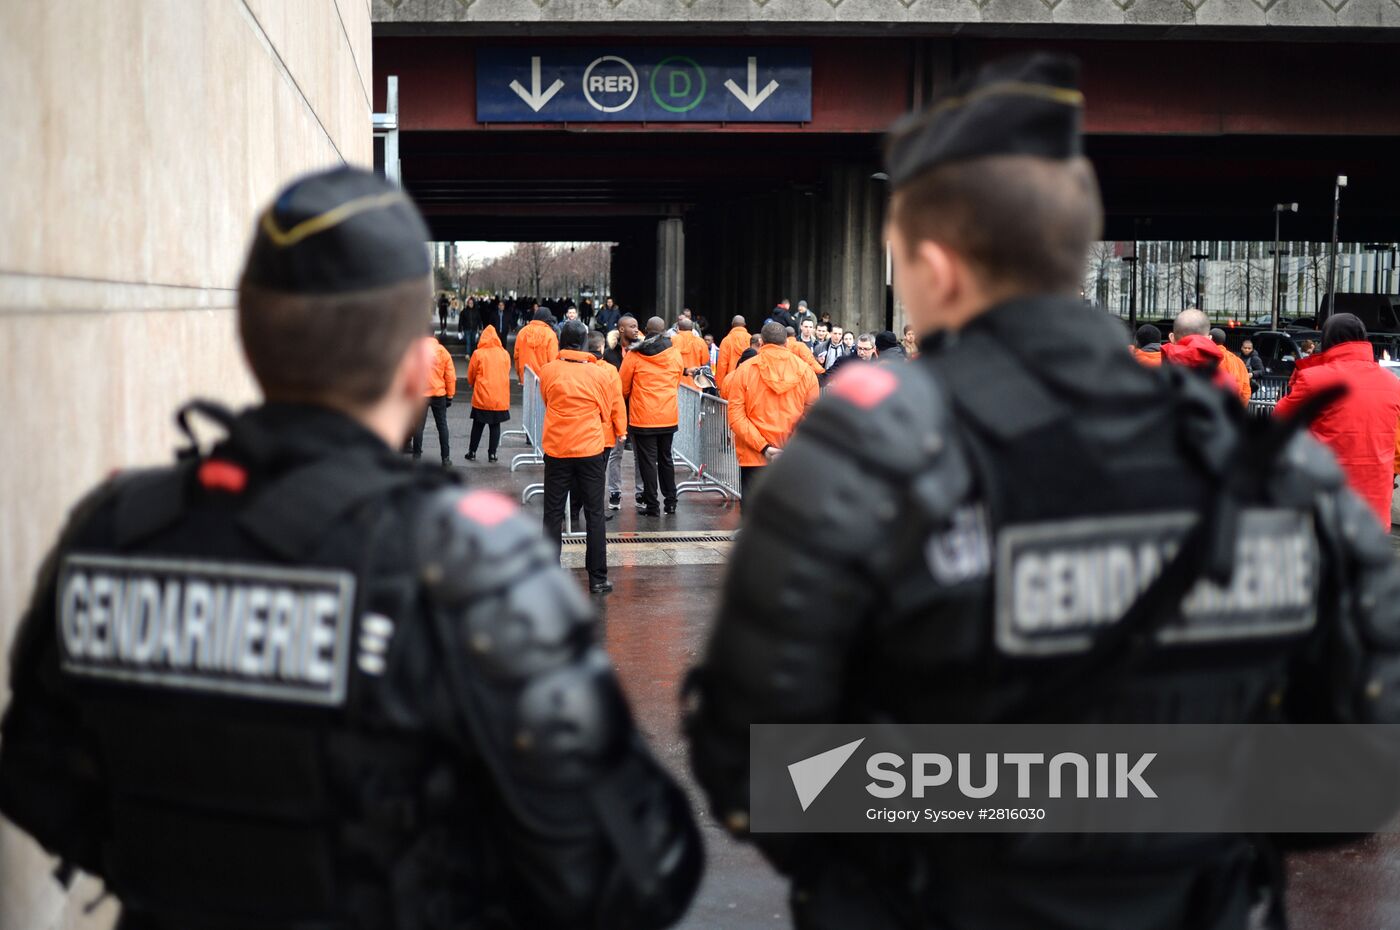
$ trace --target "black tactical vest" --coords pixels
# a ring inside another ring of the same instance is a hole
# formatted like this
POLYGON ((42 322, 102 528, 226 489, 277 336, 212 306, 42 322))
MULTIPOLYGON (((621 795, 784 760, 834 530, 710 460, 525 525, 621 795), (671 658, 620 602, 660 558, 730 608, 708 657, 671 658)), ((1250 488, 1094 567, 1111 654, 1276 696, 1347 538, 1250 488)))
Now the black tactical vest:
POLYGON ((475 765, 465 747, 438 744, 428 733, 437 688, 431 627, 418 619, 417 582, 408 529, 417 502, 446 479, 405 466, 359 426, 325 410, 266 408, 227 422, 231 436, 210 454, 122 480, 114 499, 65 552, 59 578, 60 649, 64 674, 99 742, 101 782, 107 789, 103 877, 124 906, 122 928, 173 930, 322 930, 489 927, 493 864, 473 842, 492 812, 473 809, 475 765))

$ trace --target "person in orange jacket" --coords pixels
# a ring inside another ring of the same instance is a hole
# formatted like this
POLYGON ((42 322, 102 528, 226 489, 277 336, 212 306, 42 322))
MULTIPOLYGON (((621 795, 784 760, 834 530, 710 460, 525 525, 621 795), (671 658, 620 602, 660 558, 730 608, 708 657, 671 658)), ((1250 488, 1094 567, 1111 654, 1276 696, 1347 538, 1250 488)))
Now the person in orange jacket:
POLYGON ((1209 333, 1211 340, 1222 349, 1222 357, 1221 368, 1234 380, 1241 403, 1248 404, 1252 393, 1248 369, 1244 361, 1226 347, 1226 335, 1223 329, 1217 328, 1212 328, 1209 333))
POLYGON ((1140 364, 1146 367, 1160 367, 1162 360, 1162 338, 1160 329, 1153 324, 1144 324, 1138 328, 1135 334, 1136 345, 1130 346, 1130 351, 1134 359, 1140 364))
POLYGON ((723 395, 725 378, 734 370, 739 358, 750 345, 751 336, 747 328, 745 317, 736 315, 731 322, 731 330, 720 343, 718 362, 715 372, 716 386, 723 395))
POLYGON ((685 367, 678 352, 664 335, 665 323, 660 317, 652 317, 646 325, 646 338, 625 355, 620 371, 623 391, 628 403, 629 428, 643 482, 643 499, 638 511, 647 516, 661 516, 658 504, 658 479, 667 515, 676 513, 677 497, 672 446, 679 419, 678 388, 685 374, 685 367))
MULTIPOLYGON (((693 375, 694 371, 709 365, 709 350, 703 339, 694 332, 694 323, 690 318, 682 317, 677 322, 675 335, 672 339, 672 344, 680 355, 687 372, 693 375)), ((693 376, 687 382, 695 387, 693 376)))
POLYGON ((587 527, 586 565, 592 594, 605 594, 613 589, 607 578, 605 517, 603 503, 607 441, 627 434, 627 422, 615 400, 613 377, 585 347, 588 330, 580 321, 569 321, 561 326, 559 355, 538 372, 545 413, 541 450, 544 455, 544 532, 559 546, 566 503, 571 497, 580 500, 587 527))
MULTIPOLYGON (((605 431, 605 451, 604 455, 605 471, 612 467, 615 448, 623 437, 616 434, 615 424, 619 422, 626 424, 627 415, 619 371, 605 356, 609 337, 617 341, 616 330, 606 335, 602 332, 594 330, 588 333, 587 349, 598 361, 599 366, 611 374, 610 393, 613 399, 614 414, 605 431)), ((571 499, 572 516, 575 523, 579 522, 581 511, 581 502, 571 499)), ((605 515, 606 520, 612 520, 612 508, 610 500, 605 515)), ((618 479, 620 483, 620 464, 619 463, 618 479)))
POLYGON ((524 384, 524 370, 527 365, 534 370, 537 375, 541 373, 543 367, 555 359, 559 351, 558 339, 552 326, 553 315, 547 310, 541 309, 535 312, 533 319, 516 335, 515 350, 515 365, 518 383, 524 384))
POLYGON ((812 352, 806 345, 796 338, 795 330, 791 327, 785 327, 786 346, 792 354, 800 360, 817 375, 824 374, 826 370, 816 359, 812 352))
POLYGON ((449 352, 439 341, 433 341, 433 359, 424 396, 428 398, 428 405, 425 409, 411 441, 411 453, 415 461, 421 459, 424 433, 428 414, 431 410, 438 434, 442 464, 445 468, 450 466, 450 445, 446 410, 450 406, 456 390, 456 376, 455 365, 449 352))
POLYGON ((735 370, 730 381, 728 397, 728 419, 741 472, 741 499, 748 500, 751 482, 769 462, 777 457, 798 423, 818 397, 820 392, 816 374, 787 345, 787 333, 782 324, 774 322, 764 325, 760 335, 762 340, 757 356, 735 370))
POLYGON ((472 423, 469 450, 464 458, 474 462, 483 432, 489 427, 488 461, 496 462, 501 432, 501 424, 509 420, 510 394, 509 373, 511 365, 510 357, 493 325, 487 325, 481 332, 476 349, 470 356, 467 372, 467 380, 472 389, 472 423))

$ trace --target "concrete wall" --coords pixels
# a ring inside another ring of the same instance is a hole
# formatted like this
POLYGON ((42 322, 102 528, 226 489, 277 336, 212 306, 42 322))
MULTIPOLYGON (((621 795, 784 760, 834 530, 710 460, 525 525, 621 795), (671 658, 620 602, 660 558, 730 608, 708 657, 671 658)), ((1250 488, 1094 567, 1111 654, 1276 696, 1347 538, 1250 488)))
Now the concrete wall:
MULTIPOLYGON (((236 343, 233 287, 257 210, 285 181, 304 171, 345 161, 370 164, 370 0, 46 0, 0 3, 0 352, 0 652, 5 658, 40 559, 75 498, 114 468, 167 460, 178 439, 170 415, 181 398, 199 394, 242 404, 256 397, 236 343)), ((90 881, 65 900, 48 876, 52 864, 25 835, 0 822, 0 929, 29 930, 109 924, 116 909, 109 903, 84 921, 81 908, 100 894, 90 881)))

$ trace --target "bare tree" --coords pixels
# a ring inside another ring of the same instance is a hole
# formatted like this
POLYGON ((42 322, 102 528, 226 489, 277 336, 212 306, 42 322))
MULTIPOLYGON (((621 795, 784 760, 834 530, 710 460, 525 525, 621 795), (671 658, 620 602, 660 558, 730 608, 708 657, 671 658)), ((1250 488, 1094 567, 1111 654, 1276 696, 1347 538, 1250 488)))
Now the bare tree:
POLYGON ((459 252, 456 259, 455 275, 458 287, 461 291, 470 293, 472 279, 482 267, 482 260, 474 253, 459 252))
POLYGON ((1111 269, 1118 260, 1120 248, 1116 242, 1095 242, 1091 247, 1087 261, 1083 291, 1086 296, 1092 295, 1092 301, 1095 306, 1104 307, 1110 303, 1110 283, 1111 269))

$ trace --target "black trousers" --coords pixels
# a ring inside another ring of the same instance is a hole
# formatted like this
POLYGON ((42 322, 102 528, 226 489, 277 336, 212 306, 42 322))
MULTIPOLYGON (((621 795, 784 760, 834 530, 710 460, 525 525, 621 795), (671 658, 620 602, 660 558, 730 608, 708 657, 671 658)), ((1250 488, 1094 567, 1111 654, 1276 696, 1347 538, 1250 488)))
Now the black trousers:
POLYGON ((751 493, 751 489, 755 481, 762 473, 766 466, 740 466, 741 490, 741 507, 749 501, 751 493))
POLYGON ((672 451, 675 429, 651 432, 632 431, 632 437, 635 454, 643 484, 643 503, 650 509, 658 509, 658 478, 662 497, 667 505, 675 505, 677 497, 674 462, 672 451))
POLYGON ((420 457, 423 449, 423 439, 428 413, 432 414, 438 435, 442 460, 447 461, 450 457, 450 442, 447 425, 447 398, 443 396, 430 398, 422 419, 413 437, 411 450, 414 458, 420 457))
POLYGON ((557 548, 562 548, 561 535, 567 498, 581 503, 587 531, 586 566, 591 584, 607 580, 606 535, 604 505, 605 473, 607 450, 599 455, 573 458, 544 456, 543 528, 546 537, 555 541, 557 548))
POLYGON ((496 456, 501 434, 501 423, 488 423, 478 420, 473 420, 470 434, 469 453, 475 454, 479 446, 483 432, 489 425, 489 437, 488 452, 490 456, 496 456))

